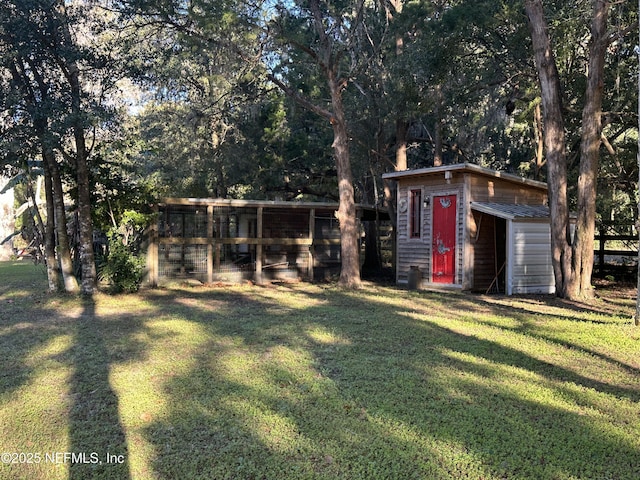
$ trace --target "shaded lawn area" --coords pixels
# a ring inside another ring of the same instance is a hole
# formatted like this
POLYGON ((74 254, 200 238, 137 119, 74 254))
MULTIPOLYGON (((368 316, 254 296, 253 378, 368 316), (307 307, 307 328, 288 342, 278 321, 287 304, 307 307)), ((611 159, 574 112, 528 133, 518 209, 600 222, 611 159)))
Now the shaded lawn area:
POLYGON ((45 275, 29 264, 2 263, 0 269, 0 452, 32 453, 11 464, 0 465, 1 479, 456 479, 640 479, 640 331, 629 318, 635 307, 634 290, 606 292, 589 305, 569 304, 552 298, 479 296, 458 293, 412 292, 372 285, 353 293, 328 285, 293 284, 269 286, 180 287, 151 290, 128 296, 97 295, 90 299, 45 294, 45 275), (55 456, 54 452, 74 452, 74 457, 55 456))

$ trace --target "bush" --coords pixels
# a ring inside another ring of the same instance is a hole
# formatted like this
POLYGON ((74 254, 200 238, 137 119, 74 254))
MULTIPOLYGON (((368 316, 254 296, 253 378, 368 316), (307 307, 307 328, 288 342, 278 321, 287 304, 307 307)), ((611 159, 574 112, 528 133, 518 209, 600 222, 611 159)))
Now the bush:
POLYGON ((140 254, 144 228, 154 219, 153 215, 148 215, 132 210, 125 210, 122 215, 118 226, 111 229, 107 235, 109 240, 109 246, 105 256, 98 263, 98 271, 100 280, 105 281, 109 284, 109 290, 114 293, 132 293, 139 289, 143 279, 145 264, 145 258, 140 254))
POLYGON ((145 265, 145 259, 132 253, 128 246, 124 245, 121 238, 113 233, 110 237, 108 253, 99 268, 99 273, 101 280, 108 282, 110 291, 114 293, 131 293, 137 291, 140 287, 143 277, 145 265))

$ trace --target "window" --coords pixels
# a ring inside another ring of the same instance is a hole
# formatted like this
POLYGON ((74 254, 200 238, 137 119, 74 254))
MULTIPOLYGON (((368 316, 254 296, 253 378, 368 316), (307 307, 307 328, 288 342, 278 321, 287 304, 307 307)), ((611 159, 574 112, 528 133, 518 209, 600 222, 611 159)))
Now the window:
POLYGON ((410 201, 409 218, 410 238, 421 238, 421 232, 422 192, 420 189, 410 190, 410 201))

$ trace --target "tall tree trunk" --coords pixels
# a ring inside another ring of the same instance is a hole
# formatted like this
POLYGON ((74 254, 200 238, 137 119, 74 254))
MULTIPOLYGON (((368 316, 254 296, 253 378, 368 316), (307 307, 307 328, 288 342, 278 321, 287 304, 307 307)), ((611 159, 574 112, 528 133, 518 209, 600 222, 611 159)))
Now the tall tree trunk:
POLYGON ((541 90, 544 130, 544 141, 547 159, 547 164, 550 210, 552 259, 557 295, 566 296, 567 281, 571 278, 571 250, 569 242, 569 215, 567 197, 566 143, 564 129, 560 81, 555 59, 552 49, 546 20, 541 0, 525 0, 524 4, 529 23, 534 53, 534 57, 541 90))
POLYGON ((568 298, 581 298, 594 296, 591 281, 593 267, 597 182, 602 126, 602 101, 603 97, 605 56, 608 43, 607 22, 609 3, 604 0, 594 0, 594 11, 591 29, 591 38, 585 99, 582 115, 582 130, 580 156, 580 171, 578 181, 577 219, 573 247, 573 275, 567 289, 568 298))
MULTIPOLYGON (((41 144, 45 178, 51 180, 46 192, 51 193, 51 200, 47 195, 47 207, 48 215, 47 222, 52 221, 54 225, 54 237, 57 241, 57 256, 57 262, 52 263, 62 275, 64 290, 69 293, 76 293, 79 288, 77 280, 75 276, 68 235, 66 213, 64 203, 64 192, 59 168, 56 160, 55 153, 51 145, 51 140, 48 136, 48 118, 42 114, 42 109, 35 109, 38 113, 34 114, 34 124, 41 144)), ((42 100, 49 98, 49 87, 35 66, 31 64, 42 100)), ((34 106, 37 105, 35 97, 31 96, 34 106)))
POLYGON ((64 193, 59 168, 53 153, 46 149, 43 156, 46 174, 51 177, 52 187, 52 198, 54 209, 55 226, 57 239, 57 255, 60 266, 65 292, 74 293, 78 291, 79 287, 74 271, 67 226, 67 220, 64 202, 64 193))
MULTIPOLYGON (((33 206, 33 215, 35 219, 34 223, 35 227, 34 232, 36 243, 35 247, 38 251, 38 255, 45 252, 41 252, 41 247, 45 246, 46 242, 46 228, 41 215, 38 205, 39 187, 36 185, 36 191, 34 191, 29 167, 28 164, 25 168, 27 173, 26 190, 28 196, 33 206)), ((35 182, 39 182, 38 178, 35 182)), ((30 212, 31 208, 29 208, 30 212)))
POLYGON ((534 125, 535 147, 534 172, 534 179, 539 180, 541 176, 542 169, 545 163, 544 154, 544 145, 543 128, 541 107, 539 103, 536 103, 534 110, 534 125))
POLYGON ((341 262, 340 285, 349 288, 356 288, 361 285, 358 237, 358 225, 356 216, 355 199, 349 149, 348 129, 344 111, 342 95, 348 80, 339 77, 339 67, 340 59, 344 52, 334 48, 335 39, 326 30, 326 26, 319 0, 309 0, 307 7, 311 14, 311 21, 318 39, 311 48, 299 47, 313 60, 323 76, 330 93, 331 109, 324 108, 314 103, 309 99, 287 85, 275 75, 268 73, 268 78, 298 103, 328 120, 332 126, 334 135, 333 148, 337 173, 339 200, 339 207, 336 215, 340 225, 341 253, 341 262))
POLYGON ((44 159, 46 154, 43 148, 43 162, 45 174, 44 177, 46 201, 46 220, 44 237, 45 239, 45 258, 47 269, 48 286, 50 292, 58 292, 60 289, 60 272, 55 252, 56 248, 55 231, 55 208, 53 198, 53 185, 50 173, 47 167, 47 163, 44 159))
MULTIPOLYGON (((328 112, 334 135, 333 147, 337 173, 339 200, 339 205, 337 216, 339 221, 341 242, 341 270, 339 282, 341 286, 349 288, 357 288, 361 285, 358 236, 358 227, 356 213, 347 124, 344 109, 342 95, 347 82, 339 77, 339 59, 341 54, 334 51, 333 38, 325 31, 325 24, 318 0, 310 0, 309 7, 313 18, 314 28, 319 38, 316 62, 325 77, 330 94, 332 111, 328 112)), ((318 111, 323 109, 314 109, 318 111)))
POLYGON ((339 199, 339 206, 337 216, 339 222, 341 237, 341 270, 339 283, 343 286, 349 288, 358 288, 361 282, 358 237, 358 231, 352 173, 350 159, 347 127, 342 100, 342 84, 336 77, 335 73, 331 72, 328 79, 333 115, 331 122, 334 134, 333 146, 337 171, 339 199))
POLYGON ((90 295, 94 293, 97 275, 95 263, 93 244, 93 225, 91 215, 91 205, 89 172, 87 162, 87 152, 84 135, 84 131, 80 126, 76 125, 74 134, 76 145, 76 173, 78 193, 78 214, 80 243, 79 248, 82 275, 81 282, 81 290, 83 294, 90 295))
MULTIPOLYGON (((82 91, 80 77, 80 71, 75 59, 61 56, 57 58, 69 84, 71 96, 72 127, 75 144, 75 150, 78 218, 79 228, 79 249, 81 269, 81 290, 83 294, 90 295, 94 293, 97 277, 93 244, 93 226, 91 212, 90 179, 88 165, 88 149, 86 143, 82 107, 82 91)), ((59 4, 60 23, 65 44, 69 46, 74 44, 68 25, 64 4, 59 4)))
POLYGON ((605 56, 608 43, 606 29, 609 5, 606 0, 594 0, 585 101, 583 108, 580 171, 578 183, 578 216, 574 236, 573 247, 570 247, 570 228, 567 203, 567 177, 564 129, 561 107, 560 81, 551 46, 546 20, 544 16, 541 0, 525 0, 525 8, 527 13, 541 89, 544 129, 544 139, 547 161, 551 225, 552 254, 557 294, 569 298, 579 298, 592 296, 591 280, 595 226, 595 207, 599 153, 601 141, 601 112, 603 93, 605 56))
POLYGON ((407 153, 408 133, 410 124, 408 120, 404 119, 398 119, 396 122, 396 140, 395 171, 403 171, 408 169, 407 153))

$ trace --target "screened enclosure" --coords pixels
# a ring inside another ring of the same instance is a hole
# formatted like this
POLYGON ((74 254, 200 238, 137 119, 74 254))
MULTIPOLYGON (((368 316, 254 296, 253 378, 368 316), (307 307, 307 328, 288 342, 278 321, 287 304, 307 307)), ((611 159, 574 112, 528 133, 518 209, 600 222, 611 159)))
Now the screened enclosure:
MULTIPOLYGON (((154 285, 168 280, 193 279, 206 283, 221 281, 237 282, 244 280, 300 279, 313 280, 328 278, 338 273, 340 268, 340 238, 339 225, 335 215, 338 205, 331 203, 311 203, 209 199, 175 199, 168 199, 157 205, 157 221, 151 230, 148 257, 149 282, 154 285)), ((373 218, 373 208, 358 206, 359 218, 373 218)))

